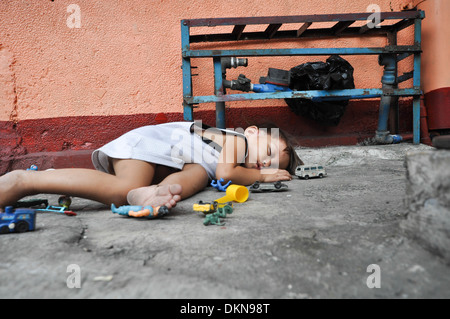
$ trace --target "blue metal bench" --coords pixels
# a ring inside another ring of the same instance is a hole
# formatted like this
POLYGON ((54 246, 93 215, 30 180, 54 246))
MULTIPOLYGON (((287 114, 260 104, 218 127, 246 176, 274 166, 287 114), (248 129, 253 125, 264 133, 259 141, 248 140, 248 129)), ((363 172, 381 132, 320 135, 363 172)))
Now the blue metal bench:
POLYGON ((380 106, 378 124, 375 140, 381 143, 392 143, 392 136, 388 130, 389 113, 398 122, 398 97, 413 97, 413 137, 415 145, 420 143, 420 97, 422 93, 420 86, 421 46, 421 23, 425 15, 423 11, 405 11, 401 12, 380 12, 378 24, 385 21, 383 25, 374 26, 373 13, 286 16, 274 17, 221 18, 181 20, 181 27, 184 119, 191 122, 194 118, 193 109, 200 103, 216 102, 216 127, 225 128, 225 101, 237 101, 295 98, 320 99, 351 99, 380 98, 380 106), (225 58, 236 57, 287 56, 327 56, 330 55, 377 55, 380 65, 384 65, 384 72, 381 80, 382 88, 374 88, 335 90, 285 91, 262 93, 227 94, 224 86, 225 72, 222 65, 225 58), (305 48, 271 49, 267 48, 270 40, 281 39, 290 39, 301 45, 301 39, 329 39, 347 37, 386 36, 388 43, 386 47, 321 48, 305 48), (192 86, 191 60, 195 58, 212 58, 214 66, 214 95, 202 96, 194 96, 192 86), (246 40, 264 40, 264 49, 242 49, 228 50, 206 49, 191 49, 191 43, 237 42, 246 40), (216 27, 233 25, 232 33, 189 34, 192 27, 216 27), (397 45, 397 32, 411 26, 414 28, 414 43, 410 45, 397 45), (398 62, 414 54, 414 69, 398 77, 397 66, 398 62), (246 25, 265 25, 264 31, 254 32, 245 32, 246 25), (413 87, 398 89, 398 83, 405 81, 413 77, 413 87), (309 28, 313 23, 333 22, 333 26, 326 28, 309 28), (279 30, 283 24, 299 24, 300 28, 292 30, 279 30), (357 21, 368 21, 362 26, 351 26, 357 21))

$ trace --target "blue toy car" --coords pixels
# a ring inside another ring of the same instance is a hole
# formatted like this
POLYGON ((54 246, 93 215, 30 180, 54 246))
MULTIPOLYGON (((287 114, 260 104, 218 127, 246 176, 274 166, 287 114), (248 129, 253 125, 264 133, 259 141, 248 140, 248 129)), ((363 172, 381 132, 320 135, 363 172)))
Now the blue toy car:
POLYGON ((0 234, 5 234, 13 232, 23 233, 22 232, 32 231, 35 229, 36 213, 34 209, 19 208, 14 210, 12 206, 5 207, 5 213, 0 213, 0 234))

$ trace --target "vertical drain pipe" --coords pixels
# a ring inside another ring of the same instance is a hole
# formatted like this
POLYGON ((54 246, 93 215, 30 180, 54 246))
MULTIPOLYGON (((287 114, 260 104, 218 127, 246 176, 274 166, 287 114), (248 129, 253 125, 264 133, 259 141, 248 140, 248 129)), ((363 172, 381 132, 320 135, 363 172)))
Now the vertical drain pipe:
POLYGON ((398 135, 393 135, 389 134, 388 127, 388 120, 389 116, 392 97, 388 92, 393 90, 395 85, 396 79, 396 54, 383 54, 379 56, 379 64, 384 66, 384 72, 381 80, 383 92, 388 94, 382 96, 381 98, 379 111, 378 128, 375 135, 375 142, 381 144, 388 144, 397 143, 402 141, 402 137, 398 135))
POLYGON ((432 144, 428 128, 427 112, 424 103, 424 97, 421 97, 420 106, 420 127, 421 143, 432 146, 432 144))
MULTIPOLYGON (((244 58, 228 57, 214 57, 213 60, 214 65, 215 91, 215 95, 219 96, 223 96, 226 92, 224 81, 226 81, 226 70, 232 68, 236 68, 240 66, 247 67, 248 63, 248 59, 244 58)), ((225 102, 216 102, 216 127, 224 129, 226 128, 225 107, 225 102)))

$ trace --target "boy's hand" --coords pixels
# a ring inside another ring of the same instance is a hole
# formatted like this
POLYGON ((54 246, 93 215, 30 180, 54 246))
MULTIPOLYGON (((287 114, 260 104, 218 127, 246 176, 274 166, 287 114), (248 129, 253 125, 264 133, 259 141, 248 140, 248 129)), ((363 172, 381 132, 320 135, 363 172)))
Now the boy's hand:
POLYGON ((288 181, 292 179, 292 177, 290 173, 286 170, 282 169, 272 169, 268 168, 270 169, 262 169, 261 172, 262 182, 269 182, 284 181, 288 181))

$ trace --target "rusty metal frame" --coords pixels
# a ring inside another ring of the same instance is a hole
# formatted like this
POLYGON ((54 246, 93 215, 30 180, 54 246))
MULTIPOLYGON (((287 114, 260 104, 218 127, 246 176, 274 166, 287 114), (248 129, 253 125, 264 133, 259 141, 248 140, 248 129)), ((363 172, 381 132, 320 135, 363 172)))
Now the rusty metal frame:
MULTIPOLYGON (((357 99, 392 96, 394 101, 401 96, 413 96, 413 119, 414 143, 420 143, 420 97, 422 93, 420 86, 421 26, 421 21, 425 16, 424 11, 387 12, 381 12, 379 16, 379 23, 386 21, 383 25, 372 26, 372 13, 285 16, 232 18, 190 19, 181 21, 183 88, 184 120, 193 120, 193 109, 198 103, 216 102, 216 126, 225 128, 225 112, 224 103, 228 101, 261 100, 266 99, 281 99, 293 97, 299 97, 315 99, 337 99, 342 98, 357 99), (395 55, 395 83, 392 87, 384 85, 382 89, 373 88, 363 89, 328 91, 316 91, 234 94, 226 94, 223 85, 221 59, 225 57, 289 56, 316 56, 333 54, 342 55, 395 55), (258 49, 225 50, 213 49, 191 49, 191 44, 198 43, 219 43, 217 42, 264 40, 264 44, 275 39, 292 39, 301 45, 301 39, 357 37, 371 37, 373 36, 385 36, 388 40, 388 46, 382 47, 333 48, 258 49), (215 88, 213 96, 193 96, 192 87, 191 58, 212 58, 214 66, 215 79, 214 84, 215 88), (189 34, 192 27, 217 27, 226 25, 234 27, 230 33, 189 34), (401 30, 414 25, 414 45, 397 45, 397 33, 401 30), (414 70, 397 77, 397 63, 410 55, 414 55, 414 70), (266 25, 261 32, 245 32, 246 25, 266 25), (413 87, 405 89, 398 89, 397 83, 413 78, 413 87), (333 27, 310 29, 310 25, 322 22, 334 22, 333 27), (301 24, 300 28, 289 30, 279 30, 283 24, 301 24), (368 21, 363 26, 351 26, 357 21, 368 21)), ((393 111, 397 110, 394 104, 393 111)), ((394 111, 391 115, 397 116, 394 111)))

